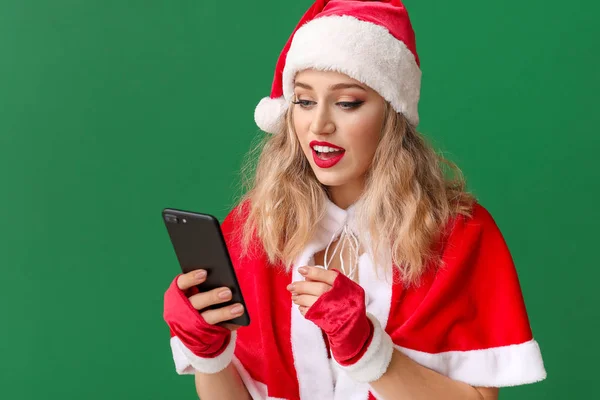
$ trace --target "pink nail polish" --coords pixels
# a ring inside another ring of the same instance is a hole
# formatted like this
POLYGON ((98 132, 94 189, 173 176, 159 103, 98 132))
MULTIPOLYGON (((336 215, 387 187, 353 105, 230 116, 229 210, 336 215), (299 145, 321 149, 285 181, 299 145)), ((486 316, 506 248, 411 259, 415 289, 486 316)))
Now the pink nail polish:
POLYGON ((233 315, 237 315, 242 313, 243 311, 243 306, 239 305, 236 306, 231 309, 232 316, 233 315))
POLYGON ((203 279, 206 275, 206 271, 202 270, 200 271, 195 274, 195 278, 198 279, 203 279))

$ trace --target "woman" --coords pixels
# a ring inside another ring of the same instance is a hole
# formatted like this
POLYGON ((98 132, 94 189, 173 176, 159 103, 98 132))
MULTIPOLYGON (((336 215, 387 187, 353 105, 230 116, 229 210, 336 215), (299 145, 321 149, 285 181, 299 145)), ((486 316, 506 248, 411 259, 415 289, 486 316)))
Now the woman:
POLYGON ((259 127, 271 135, 262 148, 252 188, 221 224, 253 323, 244 328, 220 324, 244 312, 240 305, 208 309, 231 298, 226 288, 200 293, 194 287, 205 280, 204 270, 175 277, 165 296, 165 319, 171 330, 171 342, 177 373, 196 375, 197 393, 203 399, 497 399, 499 387, 532 383, 546 378, 538 343, 533 339, 516 272, 504 239, 489 212, 464 190, 464 181, 446 179, 441 160, 416 131, 421 74, 412 27, 401 1, 318 1, 305 13, 283 50, 277 63, 271 95, 258 104, 254 117, 259 127))

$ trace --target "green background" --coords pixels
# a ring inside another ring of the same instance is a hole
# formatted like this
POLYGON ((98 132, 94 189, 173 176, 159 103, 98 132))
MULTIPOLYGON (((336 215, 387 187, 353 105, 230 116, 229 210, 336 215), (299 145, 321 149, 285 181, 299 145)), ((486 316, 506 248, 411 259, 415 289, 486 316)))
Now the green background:
MULTIPOLYGON (((275 59, 309 1, 220 2, 215 0, 44 1, 0 0, 0 169, 1 173, 0 298, 2 321, 0 343, 0 398, 9 399, 196 399, 192 377, 176 376, 170 352, 168 330, 162 319, 162 295, 179 268, 159 213, 165 207, 199 210, 223 218, 239 191, 239 166, 258 131, 252 117, 257 100, 269 93, 275 59)), ((502 390, 502 399, 547 399, 588 398, 597 381, 598 337, 598 206, 600 177, 597 168, 600 84, 598 70, 598 2, 542 0, 491 2, 406 1, 414 25, 423 73, 420 129, 465 172, 470 188, 495 218, 513 252, 535 336, 541 345, 549 377, 543 383, 502 390)))

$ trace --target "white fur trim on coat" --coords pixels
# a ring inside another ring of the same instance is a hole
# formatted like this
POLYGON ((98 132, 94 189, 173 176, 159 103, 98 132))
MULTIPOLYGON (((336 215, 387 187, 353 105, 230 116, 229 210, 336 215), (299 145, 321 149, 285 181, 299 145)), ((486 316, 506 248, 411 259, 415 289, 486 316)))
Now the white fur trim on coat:
POLYGON ((288 101, 292 100, 296 72, 306 69, 329 70, 341 72, 371 87, 390 103, 397 112, 403 113, 410 123, 415 126, 419 123, 418 106, 422 74, 414 55, 403 42, 395 38, 386 28, 370 22, 362 21, 350 16, 327 16, 312 20, 297 30, 292 40, 283 72, 283 88, 284 98, 288 101))
POLYGON ((546 378, 546 373, 543 363, 538 343, 533 339, 525 343, 479 350, 463 351, 452 351, 433 354, 397 346, 396 348, 413 360, 422 365, 455 380, 467 383, 473 386, 490 387, 503 387, 527 384, 537 382, 546 378))
POLYGON ((229 344, 219 356, 212 358, 206 358, 200 357, 191 352, 181 341, 177 336, 173 336, 170 341, 177 374, 183 375, 194 374, 196 371, 209 374, 220 372, 230 364, 232 360, 234 352, 237 335, 235 331, 231 333, 231 338, 229 344))
MULTIPOLYGON (((328 358, 326 347, 321 330, 313 323, 302 316, 297 307, 292 303, 291 330, 293 355, 299 382, 300 396, 302 400, 324 399, 345 400, 367 400, 371 386, 367 383, 357 382, 341 369, 338 364, 328 358)), ((365 291, 366 313, 377 319, 379 327, 387 325, 392 297, 392 277, 391 270, 379 267, 377 272, 368 253, 363 253, 359 258, 358 272, 359 280, 365 291)), ((314 254, 318 251, 325 249, 335 233, 347 222, 352 229, 356 229, 354 206, 344 210, 327 200, 327 212, 313 238, 295 261, 292 277, 292 281, 305 280, 297 271, 298 266, 314 264, 314 254)), ((370 248, 370 239, 366 239, 365 246, 370 248)))
MULTIPOLYGON (((293 358, 298 379, 300 399, 334 399, 333 377, 329 362, 327 348, 320 328, 301 314, 297 305, 291 302, 291 338, 293 358)), ((303 281, 304 277, 298 272, 299 266, 310 265, 314 254, 325 246, 324 242, 313 237, 313 239, 295 261, 292 276, 292 282, 303 281)), ((318 235, 322 240, 327 238, 318 235)))

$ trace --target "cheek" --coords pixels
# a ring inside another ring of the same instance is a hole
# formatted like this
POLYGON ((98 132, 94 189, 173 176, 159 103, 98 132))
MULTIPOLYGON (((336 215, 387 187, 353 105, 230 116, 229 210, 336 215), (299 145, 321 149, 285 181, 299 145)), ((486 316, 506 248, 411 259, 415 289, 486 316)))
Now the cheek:
POLYGON ((360 175, 364 174, 370 166, 372 162, 375 152, 377 148, 377 142, 375 137, 372 141, 365 141, 359 148, 359 152, 357 153, 356 166, 360 175))
POLYGON ((309 114, 305 112, 299 111, 295 111, 292 118, 292 122, 295 130, 298 135, 303 135, 305 136, 308 132, 310 124, 310 119, 309 114))
POLYGON ((377 121, 365 121, 365 123, 355 125, 353 131, 352 147, 356 156, 356 162, 358 168, 367 168, 371 162, 377 149, 380 138, 380 132, 381 128, 377 121))
POLYGON ((296 135, 305 153, 305 143, 307 139, 308 133, 309 122, 308 122, 306 117, 303 117, 297 113, 293 116, 292 124, 296 135))

